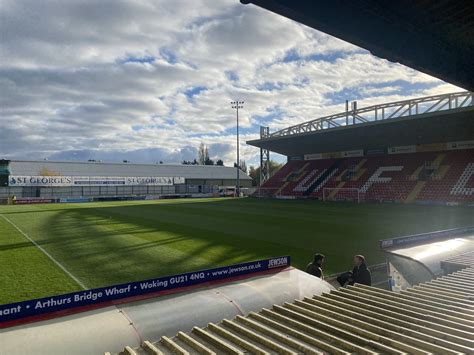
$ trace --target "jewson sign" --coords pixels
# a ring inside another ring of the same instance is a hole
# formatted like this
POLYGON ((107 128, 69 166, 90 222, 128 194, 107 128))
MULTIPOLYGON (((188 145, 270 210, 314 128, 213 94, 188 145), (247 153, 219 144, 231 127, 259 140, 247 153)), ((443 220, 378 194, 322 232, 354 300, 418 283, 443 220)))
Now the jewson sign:
POLYGON ((11 175, 9 178, 9 186, 13 187, 18 186, 39 186, 55 187, 74 186, 136 186, 140 185, 155 186, 171 185, 176 184, 181 184, 185 181, 184 177, 106 177, 84 176, 23 176, 11 175))
POLYGON ((270 259, 249 262, 216 268, 147 280, 116 285, 50 297, 15 303, 0 305, 0 328, 10 325, 7 323, 30 317, 40 317, 52 313, 60 311, 64 313, 71 312, 77 307, 84 307, 91 306, 100 307, 102 302, 106 306, 116 301, 138 296, 144 296, 148 294, 170 291, 175 289, 197 285, 214 281, 223 280, 245 275, 251 275, 256 273, 290 266, 290 256, 283 256, 270 259))

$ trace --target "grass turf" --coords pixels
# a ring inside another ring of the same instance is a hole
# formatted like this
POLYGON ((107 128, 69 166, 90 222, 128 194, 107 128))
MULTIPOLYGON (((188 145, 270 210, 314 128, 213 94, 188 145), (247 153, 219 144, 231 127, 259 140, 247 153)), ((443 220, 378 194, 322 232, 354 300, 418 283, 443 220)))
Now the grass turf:
MULTIPOLYGON (((187 200, 135 201, 129 202, 11 206, 0 207, 0 214, 6 217, 39 244, 89 288, 145 279, 281 255, 291 254, 293 266, 304 268, 315 252, 322 252, 327 256, 325 268, 326 275, 351 268, 352 254, 363 253, 370 264, 382 262, 383 258, 378 246, 379 239, 470 225, 473 221, 473 208, 409 205, 325 203, 314 201, 231 199, 194 199, 187 200)), ((80 290, 79 286, 9 223, 0 216, 0 304, 80 290)))

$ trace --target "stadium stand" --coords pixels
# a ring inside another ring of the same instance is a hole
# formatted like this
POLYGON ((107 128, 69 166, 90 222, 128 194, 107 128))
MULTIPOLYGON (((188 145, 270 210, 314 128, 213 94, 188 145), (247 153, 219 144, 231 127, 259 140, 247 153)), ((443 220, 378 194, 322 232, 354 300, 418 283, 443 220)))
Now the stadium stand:
POLYGON ((262 193, 262 197, 270 197, 274 195, 278 195, 285 191, 288 185, 295 187, 294 186, 293 181, 297 180, 304 170, 306 165, 301 161, 293 161, 285 165, 276 172, 274 176, 275 179, 269 180, 265 183, 264 189, 260 189, 258 193, 262 193))
POLYGON ((256 191, 256 196, 271 196, 285 198, 312 198, 326 200, 360 200, 381 202, 462 203, 471 204, 474 200, 473 180, 474 162, 474 94, 470 92, 458 92, 385 103, 359 108, 356 102, 352 102, 352 109, 347 100, 345 111, 317 118, 272 132, 268 127, 262 127, 260 137, 246 143, 261 149, 261 187, 256 191), (287 156, 287 163, 280 173, 272 177, 267 173, 270 151, 287 156))
POLYGON ((292 194, 296 196, 305 196, 311 191, 318 187, 325 178, 332 173, 334 169, 332 168, 335 163, 334 159, 328 159, 318 162, 314 161, 308 162, 303 165, 302 169, 298 170, 297 173, 298 174, 297 179, 294 179, 282 192, 282 194, 292 194))
MULTIPOLYGON (((93 161, 85 162, 6 160, 0 160, 0 203, 12 196, 29 201, 36 201, 57 199, 102 198, 174 196, 184 197, 189 195, 218 194, 221 188, 236 187, 236 169, 232 167, 218 166, 171 164, 151 164, 113 163, 93 161), (146 182, 147 180, 158 178, 171 178, 174 182, 167 184, 146 182), (54 178, 64 179, 56 183, 54 178), (20 179, 27 182, 19 184, 20 179), (80 182, 71 181, 78 178, 80 182)), ((242 188, 248 188, 252 186, 252 179, 240 170, 240 183, 242 188)))
POLYGON ((263 190, 270 187, 269 194, 286 196, 303 197, 309 197, 318 199, 341 200, 354 199, 353 191, 358 191, 365 201, 392 202, 448 202, 467 203, 474 202, 474 150, 458 150, 446 152, 425 152, 406 154, 391 154, 369 157, 312 160, 310 161, 290 161, 275 175, 262 186, 263 190))
POLYGON ((245 316, 238 316, 232 320, 224 319, 219 323, 209 323, 206 328, 194 327, 190 333, 179 332, 173 337, 163 336, 159 342, 153 343, 145 341, 141 347, 136 349, 127 346, 121 354, 156 354, 175 353, 186 354, 195 353, 208 354, 227 353, 240 354, 247 353, 264 354, 275 353, 295 354, 299 353, 314 354, 333 353, 338 354, 355 353, 368 354, 385 353, 400 354, 405 353, 428 354, 474 353, 474 286, 465 282, 474 278, 474 268, 466 268, 461 270, 397 293, 358 284, 320 295, 280 305, 274 305, 272 309, 263 309, 258 313, 252 312, 245 316))

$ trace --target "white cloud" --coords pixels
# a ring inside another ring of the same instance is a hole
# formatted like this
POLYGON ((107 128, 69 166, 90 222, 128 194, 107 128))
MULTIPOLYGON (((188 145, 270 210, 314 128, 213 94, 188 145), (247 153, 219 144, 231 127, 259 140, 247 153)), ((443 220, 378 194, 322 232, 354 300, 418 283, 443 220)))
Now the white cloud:
MULTIPOLYGON (((125 156, 137 161, 178 161, 188 159, 200 142, 208 143, 214 158, 223 158, 228 165, 234 161, 235 141, 235 114, 230 107, 230 100, 236 98, 245 100, 245 107, 241 114, 242 142, 257 137, 258 125, 262 123, 276 129, 342 110, 344 100, 355 93, 363 96, 362 105, 457 90, 455 87, 413 70, 372 56, 366 51, 252 5, 245 6, 234 0, 166 1, 24 1, 2 0, 0 8, 1 59, 0 64, 0 156, 28 158, 57 157, 82 159, 92 154, 118 160, 125 156), (194 97, 185 94, 199 87, 194 97)), ((257 150, 242 143, 243 158, 256 163, 257 150)))

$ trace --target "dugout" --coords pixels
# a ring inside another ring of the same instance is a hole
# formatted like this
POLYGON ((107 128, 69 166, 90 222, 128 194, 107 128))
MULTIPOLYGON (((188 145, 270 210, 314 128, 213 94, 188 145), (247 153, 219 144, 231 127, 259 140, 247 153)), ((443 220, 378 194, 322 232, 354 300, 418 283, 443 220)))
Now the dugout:
POLYGON ((408 236, 383 240, 380 241, 380 246, 386 257, 388 272, 392 290, 396 291, 400 291, 454 271, 470 266, 470 264, 463 265, 462 262, 469 260, 468 256, 474 254, 474 227, 467 227, 408 236))

